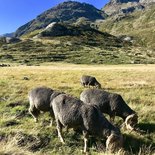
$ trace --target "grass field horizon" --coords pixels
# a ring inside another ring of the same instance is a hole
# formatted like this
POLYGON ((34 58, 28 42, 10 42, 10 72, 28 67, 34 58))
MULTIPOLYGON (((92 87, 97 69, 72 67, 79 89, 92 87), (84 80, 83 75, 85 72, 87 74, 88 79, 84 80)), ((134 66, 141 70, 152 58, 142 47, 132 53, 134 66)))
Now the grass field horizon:
MULTIPOLYGON (((63 131, 66 144, 62 146, 57 136, 56 127, 55 123, 51 128, 49 125, 49 121, 50 117, 46 114, 41 114, 40 118, 38 123, 34 123, 34 120, 28 112, 29 103, 27 97, 29 91, 34 87, 43 86, 49 87, 56 90, 65 92, 66 93, 79 98, 80 93, 85 89, 80 84, 80 78, 83 74, 95 76, 102 86, 104 90, 121 94, 125 101, 132 109, 136 111, 139 117, 139 124, 136 126, 145 132, 141 135, 137 133, 124 130, 121 130, 124 138, 124 151, 117 154, 146 155, 144 154, 153 155, 155 152, 155 114, 154 110, 155 104, 155 65, 151 64, 145 65, 91 65, 80 65, 61 63, 45 63, 40 66, 18 66, 12 63, 11 67, 1 67, 0 70, 0 120, 0 142, 1 146, 0 150, 0 154, 6 154, 10 155, 13 154, 32 155, 30 154, 38 155, 57 154, 55 155, 64 154, 84 154, 80 151, 83 149, 83 139, 82 135, 75 135, 74 130, 69 130, 68 134, 64 129, 63 131)), ((103 144, 99 142, 99 147, 95 149, 90 139, 89 146, 90 154, 99 155, 105 154, 103 144)), ((121 119, 117 118, 115 123, 119 126, 122 123, 121 119)))

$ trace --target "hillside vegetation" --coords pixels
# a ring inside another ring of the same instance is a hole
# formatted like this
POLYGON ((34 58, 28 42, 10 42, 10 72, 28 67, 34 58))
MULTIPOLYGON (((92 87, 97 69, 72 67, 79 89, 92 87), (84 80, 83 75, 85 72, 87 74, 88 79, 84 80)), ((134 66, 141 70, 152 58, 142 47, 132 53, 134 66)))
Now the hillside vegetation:
POLYGON ((113 16, 109 18, 103 22, 99 24, 99 28, 100 30, 105 32, 105 31, 111 34, 118 36, 122 35, 133 36, 135 41, 136 42, 140 44, 140 46, 145 47, 146 47, 151 50, 150 53, 152 52, 155 53, 154 51, 155 49, 155 4, 144 10, 135 12, 130 14, 119 15, 113 16))
MULTIPOLYGON (((55 122, 52 128, 49 125, 50 123, 48 114, 43 114, 41 115, 38 123, 34 123, 32 116, 28 112, 29 103, 27 97, 28 92, 33 88, 39 86, 45 86, 50 87, 56 90, 63 91, 72 95, 78 97, 84 89, 80 84, 80 77, 84 74, 92 75, 96 77, 101 84, 103 89, 121 94, 124 99, 129 105, 132 108, 139 114, 139 122, 137 127, 143 130, 143 134, 122 130, 124 138, 124 152, 120 153, 121 155, 126 152, 131 155, 153 155, 155 150, 155 124, 154 120, 155 116, 154 110, 155 102, 155 85, 154 81, 155 73, 155 65, 125 65, 109 66, 99 65, 93 66, 81 65, 59 64, 44 64, 45 66, 27 66, 5 67, 0 69, 0 118, 0 154, 6 154, 10 155, 15 154, 29 155, 33 154, 35 155, 52 154, 56 155, 65 154, 75 154, 79 155, 84 153, 80 152, 83 148, 83 140, 81 134, 75 134, 74 130, 69 130, 69 132, 63 131, 66 144, 62 145, 57 135, 55 122)), ((103 155, 105 150, 105 141, 97 141, 97 149, 94 144, 94 140, 90 138, 89 145, 90 153, 93 155, 103 155)), ((123 121, 117 118, 116 124, 119 126, 123 121)))
POLYGON ((44 62, 54 62, 58 61, 61 62, 65 62, 79 64, 134 64, 132 63, 139 64, 148 64, 155 63, 155 53, 148 49, 135 45, 128 41, 125 41, 107 33, 103 32, 90 28, 91 29, 86 29, 76 27, 72 28, 66 28, 65 31, 44 31, 40 33, 38 30, 27 34, 22 37, 22 41, 15 43, 3 43, 0 47, 0 55, 1 63, 13 63, 11 62, 22 64, 33 65, 40 64, 44 62), (33 37, 37 35, 41 35, 43 36, 33 38, 33 37), (57 36, 50 36, 54 34, 60 34, 57 36))
MULTIPOLYGON (((2 62, 6 62, 7 63, 12 62, 16 62, 18 63, 31 65, 36 63, 39 64, 43 62, 49 62, 62 61, 72 63, 90 64, 91 63, 98 64, 107 63, 109 64, 114 63, 118 64, 119 63, 130 63, 132 57, 134 61, 135 58, 130 56, 126 56, 126 54, 123 49, 125 49, 130 51, 130 47, 128 50, 128 44, 124 43, 119 39, 118 38, 108 34, 109 33, 102 33, 95 30, 93 31, 88 31, 90 30, 81 32, 83 33, 77 36, 64 36, 52 37, 48 37, 33 39, 24 39, 21 42, 13 44, 4 44, 0 49, 1 50, 0 57, 2 62), (127 46, 127 48, 124 47, 127 46)), ((145 59, 146 64, 148 60, 147 58, 146 58, 145 59)))
MULTIPOLYGON (((151 4, 152 0, 146 2, 146 7, 139 11, 135 11, 126 13, 120 13, 108 16, 102 11, 97 9, 91 5, 72 1, 65 2, 42 13, 35 19, 22 26, 16 31, 15 36, 21 37, 20 39, 16 38, 11 40, 6 39, 3 37, 0 38, 0 59, 1 63, 14 63, 32 65, 38 65, 44 62, 63 62, 79 64, 154 64, 155 62, 155 5, 151 4)), ((113 5, 118 3, 121 6, 130 4, 130 0, 120 1, 113 0, 108 4, 113 7, 113 5)))

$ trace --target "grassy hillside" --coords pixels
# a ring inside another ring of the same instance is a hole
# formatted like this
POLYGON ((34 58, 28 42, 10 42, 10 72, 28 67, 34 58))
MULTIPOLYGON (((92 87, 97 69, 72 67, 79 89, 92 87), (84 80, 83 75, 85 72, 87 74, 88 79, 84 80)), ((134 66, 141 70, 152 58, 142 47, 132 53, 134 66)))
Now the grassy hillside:
POLYGON ((122 17, 117 16, 119 15, 113 16, 111 17, 104 22, 100 24, 99 29, 102 31, 110 33, 117 36, 120 35, 124 35, 133 36, 137 43, 140 43, 140 45, 146 47, 152 51, 153 52, 155 48, 155 5, 153 5, 149 8, 148 8, 143 11, 138 11, 131 14, 125 15, 122 17))
MULTIPOLYGON (((59 64, 53 63, 55 64, 43 64, 47 66, 27 66, 4 67, 0 69, 0 119, 0 154, 17 154, 28 155, 32 154, 36 155, 49 154, 82 154, 83 144, 82 135, 74 135, 74 131, 70 130, 67 134, 64 129, 64 135, 66 142, 65 146, 61 144, 57 136, 55 124, 51 127, 49 127, 50 122, 49 121, 50 117, 46 114, 42 114, 40 117, 39 123, 34 123, 33 119, 28 112, 28 106, 29 106, 27 98, 28 91, 37 86, 45 86, 68 93, 74 96, 78 97, 84 88, 80 84, 79 78, 84 74, 94 75, 102 85, 103 89, 113 92, 120 93, 124 99, 139 115, 139 122, 138 127, 145 132, 141 136, 138 133, 122 130, 124 138, 124 150, 130 154, 146 155, 147 154, 153 155, 153 151, 155 148, 155 124, 154 120, 155 116, 154 110, 155 102, 155 85, 154 81, 155 75, 155 65, 121 65, 113 66, 97 65, 93 66, 83 65, 59 64)), ((94 155, 103 154, 104 146, 101 142, 97 142, 98 146, 96 150, 93 144, 92 138, 89 143, 90 152, 94 155)), ((117 125, 121 124, 122 120, 117 119, 117 125)))
MULTIPOLYGON (((118 15, 111 17, 104 21, 98 23, 99 30, 103 32, 103 33, 93 29, 88 29, 81 27, 72 27, 72 32, 77 32, 79 31, 78 35, 65 35, 54 37, 52 36, 35 38, 33 37, 37 35, 44 30, 36 30, 27 34, 22 36, 22 41, 17 43, 8 44, 4 44, 2 39, 0 45, 0 59, 1 63, 12 63, 12 62, 29 65, 40 64, 44 62, 63 62, 79 64, 155 64, 155 35, 154 31, 155 23, 155 7, 152 6, 150 9, 142 11, 138 11, 134 13, 124 16, 118 16, 118 15), (115 37, 118 36, 123 36, 133 36, 132 43, 129 41, 124 41, 120 38, 115 37)), ((62 34, 65 32, 61 32, 62 34)))
POLYGON ((46 62, 61 61, 73 63, 82 63, 86 64, 93 63, 115 63, 124 62, 123 57, 119 57, 120 54, 124 56, 125 58, 125 53, 121 52, 121 48, 124 44, 117 39, 117 38, 107 34, 107 33, 103 34, 99 34, 93 33, 88 32, 88 34, 86 34, 78 36, 72 36, 52 37, 40 39, 32 39, 34 40, 27 39, 22 41, 22 42, 14 44, 6 44, 4 45, 0 48, 1 52, 0 54, 1 62, 16 62, 21 63, 32 64, 46 62), (110 51, 112 50, 113 52, 110 51))
POLYGON ((129 64, 133 63, 137 64, 141 63, 144 64, 155 63, 155 55, 152 51, 147 49, 143 47, 131 45, 131 43, 127 43, 122 41, 116 37, 112 36, 107 33, 102 34, 94 32, 84 31, 83 35, 77 36, 69 36, 53 37, 49 37, 38 39, 25 39, 27 38, 31 38, 37 33, 31 33, 26 35, 22 42, 11 44, 5 44, 1 45, 0 50, 0 59, 1 63, 13 63, 11 62, 30 65, 39 64, 45 62, 54 62, 58 61, 61 62, 65 62, 79 64, 129 64))
MULTIPOLYGON (((62 22, 68 29, 66 35, 63 29, 60 34, 61 28, 57 27, 59 36, 55 37, 52 35, 57 33, 54 30, 49 32, 44 29, 52 21, 48 20, 45 23, 44 21, 46 14, 48 19, 54 14, 49 10, 38 16, 36 22, 39 17, 39 23, 47 25, 45 26, 41 26, 36 28, 37 22, 32 23, 30 22, 27 27, 26 25, 20 28, 23 29, 28 28, 28 31, 20 32, 20 33, 25 35, 20 35, 22 40, 21 42, 9 44, 5 44, 4 38, 0 38, 0 63, 14 63, 30 65, 38 65, 44 62, 60 62, 80 64, 155 64, 155 5, 152 4, 152 6, 146 8, 145 10, 121 15, 116 14, 116 15, 109 17, 105 20, 98 20, 96 24, 90 22, 96 19, 103 19, 101 18, 96 18, 93 20, 89 20, 89 18, 84 18, 85 16, 74 16, 78 18, 74 21, 72 27, 70 24, 62 22), (86 30, 86 27, 91 23, 93 27, 98 27, 99 31, 92 29, 90 30, 86 30), (130 36, 132 41, 124 41, 122 36, 130 36), (39 39, 35 38, 38 34, 40 35, 39 39), (76 35, 73 33, 77 33, 80 28, 80 32, 76 35), (70 30, 72 35, 69 35, 70 30), (71 29, 72 28, 74 24, 75 27, 71 29), (33 27, 32 25, 36 25, 33 27)), ((94 12, 98 12, 101 17, 102 13, 96 9, 91 9, 93 6, 86 7, 86 4, 73 2, 65 2, 52 9, 57 14, 64 18, 63 13, 66 9, 72 12, 79 12, 83 14, 82 10, 86 10, 86 15, 90 13, 90 9, 94 12), (70 9, 70 5, 75 8, 78 10, 70 9), (84 6, 81 8, 80 6, 84 6)), ((68 18, 68 14, 67 12, 65 20, 69 19, 68 18)))

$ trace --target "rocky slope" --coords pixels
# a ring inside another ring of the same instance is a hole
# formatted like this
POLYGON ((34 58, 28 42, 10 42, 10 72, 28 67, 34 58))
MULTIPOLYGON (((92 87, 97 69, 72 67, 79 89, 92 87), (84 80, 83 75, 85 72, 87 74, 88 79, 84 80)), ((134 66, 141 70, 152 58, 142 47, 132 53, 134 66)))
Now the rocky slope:
POLYGON ((67 22, 71 23, 76 22, 79 18, 83 17, 86 18, 91 21, 95 21, 97 19, 104 19, 105 14, 104 13, 103 11, 97 9, 93 6, 85 3, 81 3, 73 1, 66 1, 68 2, 61 3, 57 6, 50 9, 41 14, 35 19, 22 26, 16 31, 15 36, 19 36, 18 37, 24 34, 31 32, 35 30, 44 28, 48 25, 53 22, 67 22))
POLYGON ((105 11, 105 13, 109 15, 120 14, 124 14, 124 13, 126 14, 131 13, 138 10, 142 10, 146 8, 149 5, 153 3, 155 3, 155 0, 112 0, 101 10, 105 11))
POLYGON ((134 38, 134 42, 140 46, 142 47, 146 47, 152 51, 151 53, 154 53, 155 56, 154 48, 155 49, 155 8, 155 4, 153 4, 148 7, 148 8, 141 11, 137 11, 130 14, 117 14, 110 17, 103 22, 99 23, 98 26, 101 31, 105 32, 105 31, 111 34, 116 36, 120 36, 124 35, 127 36, 131 36, 134 38))

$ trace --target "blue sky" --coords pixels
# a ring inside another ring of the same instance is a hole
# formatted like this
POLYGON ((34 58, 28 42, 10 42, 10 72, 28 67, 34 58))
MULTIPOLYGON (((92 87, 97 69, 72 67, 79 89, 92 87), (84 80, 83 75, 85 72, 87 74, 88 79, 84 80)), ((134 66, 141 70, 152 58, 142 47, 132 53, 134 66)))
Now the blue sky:
MULTIPOLYGON (((65 1, 66 0, 0 0, 0 34, 8 33, 13 32, 19 27, 23 25, 33 19, 37 17, 36 16, 58 4, 65 1)), ((81 2, 85 2, 93 5, 99 9, 100 9, 110 0, 75 0, 81 2)))

